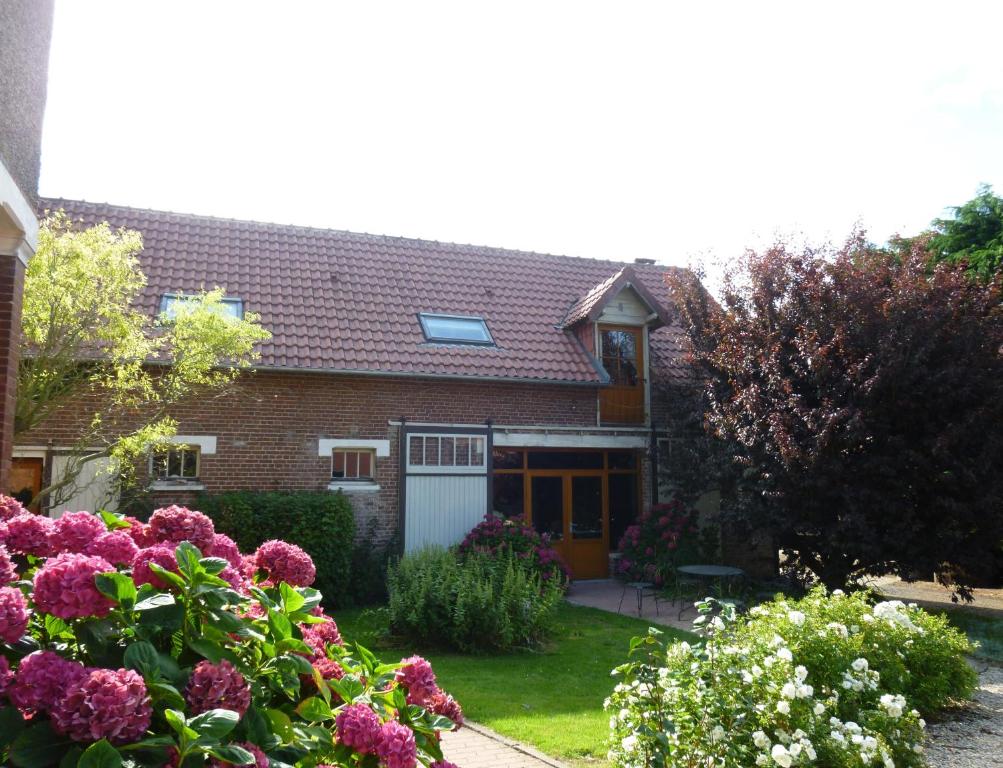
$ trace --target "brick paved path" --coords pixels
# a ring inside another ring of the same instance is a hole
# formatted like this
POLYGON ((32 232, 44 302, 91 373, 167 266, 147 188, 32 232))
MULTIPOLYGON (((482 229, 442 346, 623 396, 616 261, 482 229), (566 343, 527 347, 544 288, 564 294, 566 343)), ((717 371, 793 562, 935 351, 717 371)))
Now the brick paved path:
POLYGON ((543 755, 532 748, 507 739, 480 725, 469 723, 457 731, 444 734, 442 742, 445 758, 461 768, 565 768, 562 764, 553 759, 543 755))

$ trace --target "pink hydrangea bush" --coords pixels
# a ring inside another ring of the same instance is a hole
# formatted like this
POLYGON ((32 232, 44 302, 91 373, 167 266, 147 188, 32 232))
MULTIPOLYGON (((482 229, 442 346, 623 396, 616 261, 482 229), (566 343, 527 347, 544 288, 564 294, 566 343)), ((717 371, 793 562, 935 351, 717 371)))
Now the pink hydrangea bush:
POLYGON ((429 662, 415 655, 396 664, 382 664, 367 650, 345 644, 335 620, 321 609, 321 594, 310 587, 317 569, 305 551, 281 541, 266 542, 256 552, 244 554, 202 514, 176 505, 155 511, 149 524, 107 513, 69 512, 56 521, 32 515, 0 498, 0 715, 0 722, 15 735, 0 742, 0 764, 23 768, 81 761, 89 754, 100 764, 123 763, 145 768, 189 765, 269 767, 270 761, 302 768, 416 768, 423 766, 456 767, 442 759, 440 733, 463 723, 461 706, 439 686, 429 662), (43 763, 24 762, 41 748, 47 750, 43 763))
POLYGON ((620 559, 617 566, 617 574, 620 578, 649 580, 661 585, 668 581, 676 565, 697 561, 699 552, 698 533, 694 513, 677 499, 667 503, 655 505, 642 513, 637 523, 627 528, 619 543, 620 559))
POLYGON ((522 519, 515 518, 505 519, 495 514, 488 513, 484 520, 470 531, 458 547, 458 551, 461 556, 473 552, 495 555, 508 552, 532 565, 544 580, 559 580, 566 583, 570 580, 571 572, 561 555, 550 544, 549 536, 540 534, 522 519))

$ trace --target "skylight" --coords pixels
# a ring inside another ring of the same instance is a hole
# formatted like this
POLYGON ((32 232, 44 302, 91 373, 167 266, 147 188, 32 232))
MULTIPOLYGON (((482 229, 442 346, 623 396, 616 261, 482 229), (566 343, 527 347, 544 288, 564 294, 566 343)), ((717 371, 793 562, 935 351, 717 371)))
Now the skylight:
MULTIPOLYGON (((160 304, 160 313, 168 320, 174 320, 177 314, 177 309, 180 304, 195 297, 190 295, 169 293, 162 296, 160 304)), ((237 319, 243 319, 243 299, 232 297, 223 297, 220 302, 220 311, 225 316, 237 319)))
POLYGON ((493 345, 494 341, 483 318, 474 316, 461 316, 437 314, 420 313, 419 318, 426 340, 433 342, 493 345))

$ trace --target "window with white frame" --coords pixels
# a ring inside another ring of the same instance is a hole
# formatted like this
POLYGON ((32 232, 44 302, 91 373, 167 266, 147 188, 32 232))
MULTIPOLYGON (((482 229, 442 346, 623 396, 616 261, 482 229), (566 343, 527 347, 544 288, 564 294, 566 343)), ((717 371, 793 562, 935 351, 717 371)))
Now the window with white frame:
POLYGON ((179 481, 196 482, 199 477, 200 451, 199 447, 183 446, 152 454, 150 458, 150 477, 156 481, 179 481))
POLYGON ((462 434, 411 434, 408 440, 408 467, 410 471, 429 472, 482 472, 486 470, 485 444, 487 439, 483 436, 462 434))
POLYGON ((332 450, 332 479, 340 481, 373 482, 375 475, 375 451, 371 449, 341 449, 337 448, 332 450))

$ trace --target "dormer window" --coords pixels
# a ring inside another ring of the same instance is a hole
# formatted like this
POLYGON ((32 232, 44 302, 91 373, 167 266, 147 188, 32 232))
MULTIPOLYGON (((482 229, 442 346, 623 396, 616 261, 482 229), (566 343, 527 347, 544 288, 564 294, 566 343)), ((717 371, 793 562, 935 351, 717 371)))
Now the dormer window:
MULTIPOLYGON (((164 319, 170 321, 176 318, 178 308, 184 302, 197 298, 195 295, 172 293, 166 293, 161 297, 160 312, 164 319)), ((244 311, 242 299, 235 297, 225 297, 220 300, 219 310, 224 316, 239 320, 243 318, 244 311)))
POLYGON ((475 316, 466 316, 420 313, 419 320, 426 339, 430 342, 487 345, 494 345, 494 341, 483 318, 475 316))

